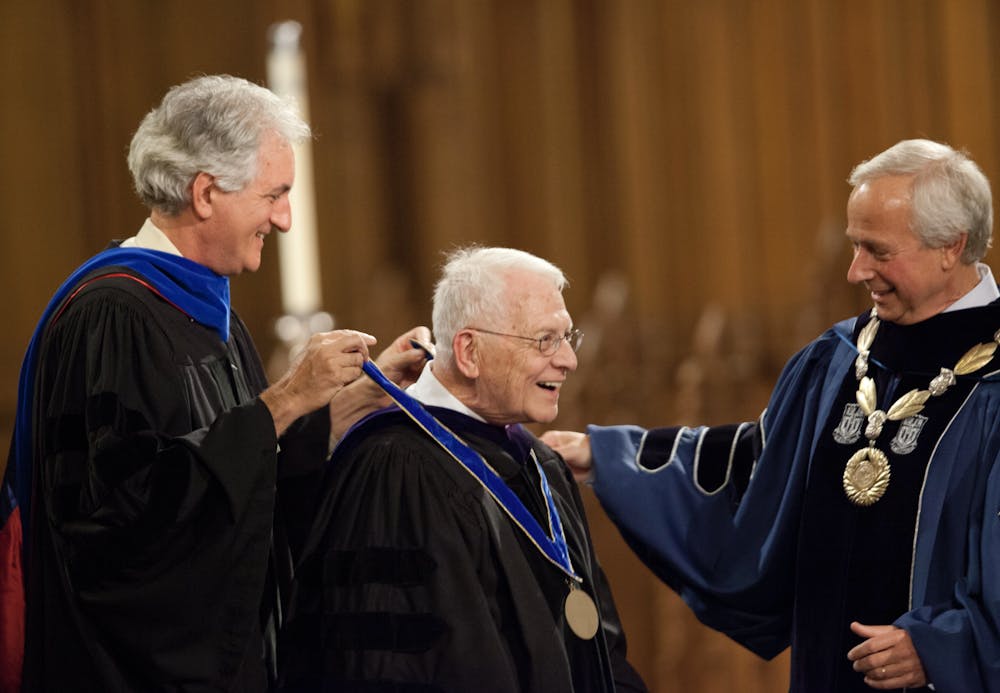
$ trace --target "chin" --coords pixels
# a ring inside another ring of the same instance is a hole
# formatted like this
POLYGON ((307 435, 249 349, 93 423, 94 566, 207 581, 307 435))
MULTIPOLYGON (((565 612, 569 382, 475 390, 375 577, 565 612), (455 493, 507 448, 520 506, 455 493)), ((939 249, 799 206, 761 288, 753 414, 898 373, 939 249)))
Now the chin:
POLYGON ((545 424, 549 424, 557 418, 558 410, 545 412, 535 416, 529 414, 528 421, 532 423, 545 424))
POLYGON ((877 317, 881 320, 887 322, 896 322, 900 316, 900 312, 898 309, 882 304, 876 304, 875 307, 877 317))

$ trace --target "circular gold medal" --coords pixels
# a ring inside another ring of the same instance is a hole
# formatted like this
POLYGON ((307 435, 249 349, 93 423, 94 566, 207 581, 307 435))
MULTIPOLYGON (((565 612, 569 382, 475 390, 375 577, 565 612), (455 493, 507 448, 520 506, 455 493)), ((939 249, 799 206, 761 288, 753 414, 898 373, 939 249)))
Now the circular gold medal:
POLYGON ((573 586, 566 598, 564 604, 564 610, 567 623, 574 634, 584 640, 592 639, 598 631, 600 621, 597 608, 592 598, 580 588, 573 586))
POLYGON ((884 494, 888 486, 890 478, 890 466, 886 455, 874 447, 867 447, 856 452, 849 460, 845 468, 843 476, 843 486, 848 499, 853 503, 860 506, 870 506, 879 500, 884 494))

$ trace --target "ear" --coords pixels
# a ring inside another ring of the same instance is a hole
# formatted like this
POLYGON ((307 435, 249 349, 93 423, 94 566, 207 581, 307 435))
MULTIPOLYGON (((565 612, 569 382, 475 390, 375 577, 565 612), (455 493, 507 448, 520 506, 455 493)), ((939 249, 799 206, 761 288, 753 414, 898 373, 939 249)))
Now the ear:
POLYGON ((215 189, 214 182, 216 177, 204 172, 199 172, 196 176, 192 183, 191 188, 192 207, 195 214, 199 219, 208 219, 213 215, 212 194, 215 189))
POLYGON ((951 244, 940 248, 942 252, 942 269, 947 271, 952 269, 961 262, 961 258, 967 244, 968 238, 968 234, 964 232, 951 244))
POLYGON ((454 335, 452 343, 453 357, 455 367, 465 378, 472 379, 478 378, 480 374, 479 361, 480 356, 478 352, 477 343, 474 332, 470 330, 461 330, 454 335))

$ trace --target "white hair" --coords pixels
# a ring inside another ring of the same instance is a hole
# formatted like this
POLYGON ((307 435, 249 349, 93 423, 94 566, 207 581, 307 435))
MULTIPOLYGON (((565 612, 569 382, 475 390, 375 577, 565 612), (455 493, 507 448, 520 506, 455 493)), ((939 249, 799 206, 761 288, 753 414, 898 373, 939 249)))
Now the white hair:
POLYGON ((311 136, 310 128, 299 116, 294 106, 267 89, 241 78, 225 75, 200 76, 170 89, 160 104, 146 115, 132 139, 128 156, 128 164, 137 194, 147 207, 174 217, 190 204, 190 185, 200 171, 215 176, 218 187, 228 192, 243 190, 257 175, 258 155, 265 134, 272 132, 291 144, 311 136))
POLYGON ((912 229, 929 248, 949 246, 963 233, 967 233, 967 242, 962 258, 962 263, 971 264, 982 259, 992 244, 992 199, 989 181, 976 164, 966 153, 957 151, 947 145, 924 139, 913 139, 902 141, 854 168, 848 180, 853 187, 887 176, 913 176, 911 191, 912 229))
POLYGON ((434 292, 432 319, 437 358, 447 362, 452 356, 452 342, 455 334, 462 329, 477 324, 485 327, 502 316, 507 305, 504 299, 507 288, 506 277, 512 271, 528 272, 551 280, 553 287, 561 292, 568 284, 565 274, 552 263, 524 251, 509 248, 472 246, 455 250, 448 254, 434 292))

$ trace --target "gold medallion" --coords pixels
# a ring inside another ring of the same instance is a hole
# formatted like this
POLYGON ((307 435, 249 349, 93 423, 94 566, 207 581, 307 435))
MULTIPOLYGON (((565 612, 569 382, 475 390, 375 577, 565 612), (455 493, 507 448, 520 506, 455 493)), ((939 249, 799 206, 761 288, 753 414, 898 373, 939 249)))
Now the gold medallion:
POLYGON ((595 602, 587 593, 573 584, 564 602, 564 611, 567 623, 574 634, 584 640, 590 640, 597 634, 600 622, 598 611, 595 602))
POLYGON ((866 447, 856 452, 849 460, 845 468, 843 476, 843 486, 848 499, 853 503, 860 506, 870 506, 879 500, 884 494, 889 484, 890 476, 890 466, 886 455, 874 447, 866 447))
MULTIPOLYGON (((855 376, 859 382, 855 397, 858 407, 867 419, 864 435, 869 441, 869 447, 859 450, 849 459, 843 474, 843 486, 849 501, 860 506, 871 506, 885 494, 890 480, 890 467, 887 456, 874 446, 887 421, 902 421, 901 432, 906 427, 908 419, 921 412, 930 398, 943 396, 957 381, 956 376, 971 375, 992 362, 1000 344, 1000 330, 994 333, 993 341, 978 344, 969 349, 953 368, 941 368, 939 374, 931 380, 926 389, 913 389, 898 398, 885 410, 879 409, 875 378, 868 376, 870 353, 880 322, 875 308, 872 308, 870 320, 859 333, 856 344, 858 354, 855 360, 855 376)), ((836 442, 847 443, 841 428, 847 426, 848 416, 846 408, 844 417, 833 435, 836 442)), ((899 454, 906 454, 893 448, 899 454)))

